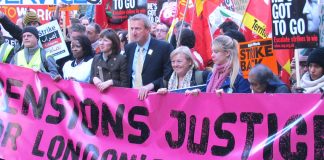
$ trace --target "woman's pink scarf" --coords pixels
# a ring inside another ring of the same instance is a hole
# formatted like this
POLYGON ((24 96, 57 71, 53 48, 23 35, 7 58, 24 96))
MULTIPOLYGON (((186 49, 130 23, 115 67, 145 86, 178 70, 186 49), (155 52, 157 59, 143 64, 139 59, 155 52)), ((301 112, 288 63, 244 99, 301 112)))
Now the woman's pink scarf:
POLYGON ((230 71, 230 67, 229 63, 224 63, 226 64, 218 65, 214 68, 214 71, 211 76, 209 83, 208 83, 206 92, 209 93, 215 93, 217 88, 218 89, 219 89, 224 81, 225 81, 226 77, 229 75, 230 71))

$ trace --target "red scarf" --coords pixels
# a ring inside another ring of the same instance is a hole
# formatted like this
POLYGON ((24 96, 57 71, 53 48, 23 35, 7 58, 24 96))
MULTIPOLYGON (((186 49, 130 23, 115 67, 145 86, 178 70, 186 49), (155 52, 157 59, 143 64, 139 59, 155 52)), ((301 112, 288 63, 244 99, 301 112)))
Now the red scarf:
POLYGON ((229 63, 224 63, 226 64, 218 65, 214 68, 214 71, 211 76, 209 83, 208 83, 206 92, 209 93, 215 93, 218 88, 219 90, 221 86, 230 72, 230 67, 229 63))

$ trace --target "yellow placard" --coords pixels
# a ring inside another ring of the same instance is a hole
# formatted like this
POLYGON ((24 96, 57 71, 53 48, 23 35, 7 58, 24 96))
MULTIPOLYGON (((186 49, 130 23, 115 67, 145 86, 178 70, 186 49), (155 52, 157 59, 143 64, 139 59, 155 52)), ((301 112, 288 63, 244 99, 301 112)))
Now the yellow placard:
POLYGON ((264 38, 264 39, 268 37, 267 33, 266 32, 266 25, 261 21, 256 18, 252 15, 247 12, 246 12, 243 19, 243 23, 246 27, 250 29, 254 32, 258 34, 260 37, 264 38))

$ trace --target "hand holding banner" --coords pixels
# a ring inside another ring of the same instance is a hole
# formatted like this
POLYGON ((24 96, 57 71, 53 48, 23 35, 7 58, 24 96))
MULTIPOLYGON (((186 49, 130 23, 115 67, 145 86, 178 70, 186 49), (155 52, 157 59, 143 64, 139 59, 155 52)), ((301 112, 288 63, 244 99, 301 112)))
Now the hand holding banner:
POLYGON ((41 73, 36 73, 29 69, 6 64, 0 64, 0 158, 9 159, 77 159, 130 159, 184 159, 188 160, 207 159, 322 159, 324 152, 324 105, 320 94, 224 94, 220 97, 212 93, 203 93, 198 96, 186 96, 182 94, 171 93, 164 95, 152 94, 144 101, 138 101, 137 96, 137 90, 113 87, 102 94, 92 85, 73 81, 62 80, 57 83, 53 82, 49 76, 41 73))

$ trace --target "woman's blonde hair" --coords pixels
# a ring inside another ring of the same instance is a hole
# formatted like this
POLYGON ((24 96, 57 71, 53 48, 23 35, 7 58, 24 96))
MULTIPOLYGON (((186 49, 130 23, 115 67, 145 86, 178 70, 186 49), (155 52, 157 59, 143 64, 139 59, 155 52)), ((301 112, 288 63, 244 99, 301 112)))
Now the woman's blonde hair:
POLYGON ((229 53, 229 57, 228 59, 231 71, 230 72, 230 87, 233 88, 234 88, 234 86, 235 80, 238 74, 239 74, 240 68, 238 56, 238 42, 234 39, 228 36, 224 35, 218 35, 213 41, 212 45, 216 48, 229 53))
POLYGON ((186 59, 187 60, 191 62, 192 62, 193 67, 195 67, 196 69, 197 65, 195 62, 191 53, 191 50, 186 46, 179 46, 181 47, 178 47, 174 50, 172 51, 170 55, 170 59, 171 59, 175 56, 179 54, 184 54, 186 59))

